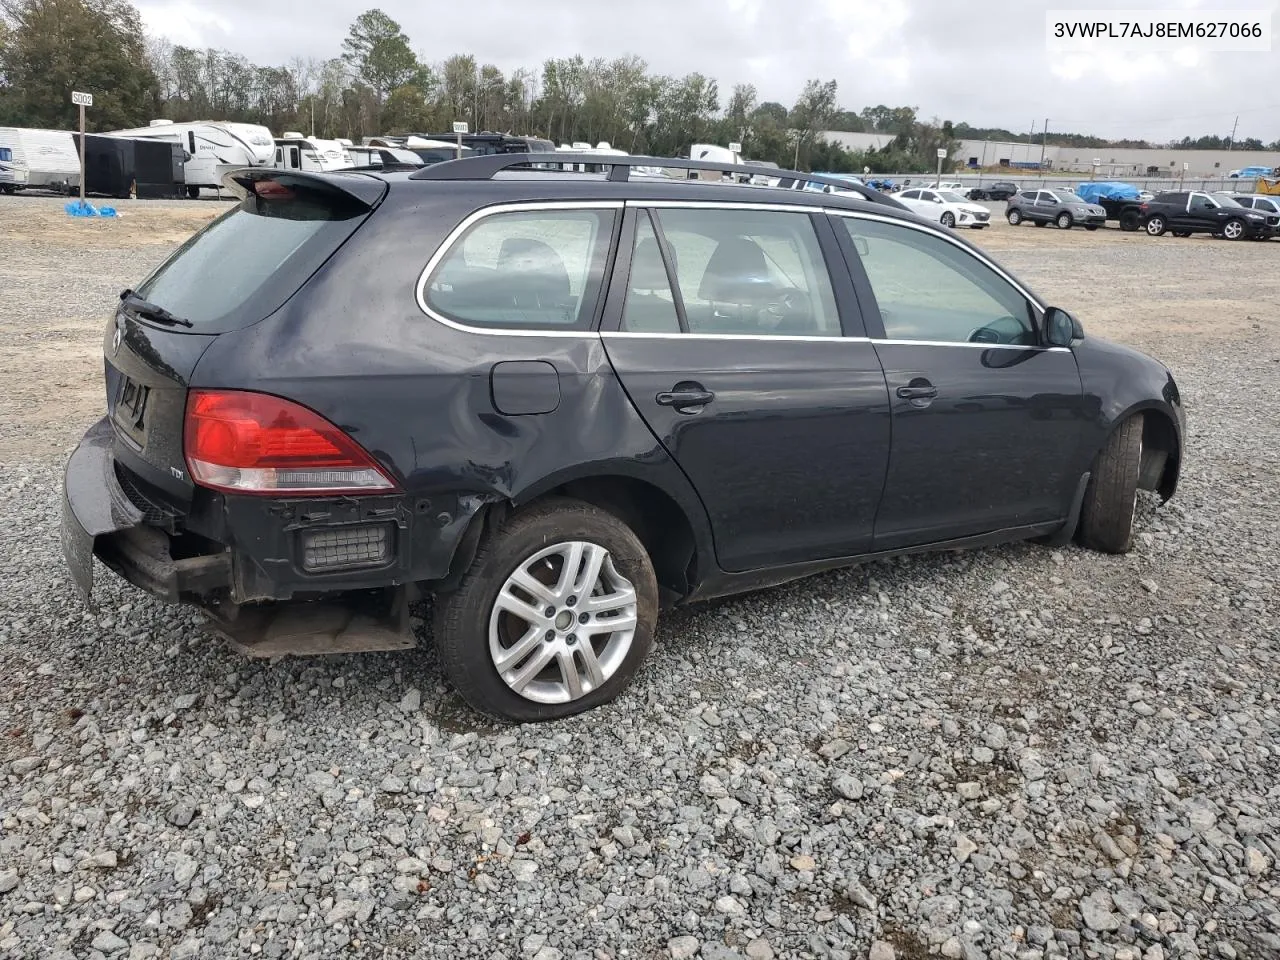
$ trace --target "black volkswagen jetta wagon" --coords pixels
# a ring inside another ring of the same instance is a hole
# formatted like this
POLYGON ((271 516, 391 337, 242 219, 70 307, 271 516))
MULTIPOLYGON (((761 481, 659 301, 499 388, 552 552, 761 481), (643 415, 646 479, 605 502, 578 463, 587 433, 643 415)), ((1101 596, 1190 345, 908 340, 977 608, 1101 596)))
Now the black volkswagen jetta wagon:
MULTIPOLYGON (((606 158, 603 174, 547 169, 546 156, 504 155, 451 161, 410 173, 235 171, 226 180, 241 202, 188 240, 119 304, 104 335, 107 415, 89 430, 65 469, 62 539, 73 581, 90 598, 94 556, 129 582, 167 601, 197 604, 233 645, 254 657, 412 647, 410 602, 433 599, 435 640, 445 675, 478 710, 515 721, 563 717, 615 698, 646 658, 659 608, 766 586, 882 555, 1034 538, 1121 553, 1130 548, 1138 488, 1173 496, 1182 459, 1184 413, 1171 371, 1140 353, 1093 337, 976 248, 880 194, 784 189, 819 176, 780 171, 780 188, 661 176, 640 166, 753 173, 755 168, 651 158, 606 158)), ((557 162, 601 164, 601 157, 563 156, 557 162)))

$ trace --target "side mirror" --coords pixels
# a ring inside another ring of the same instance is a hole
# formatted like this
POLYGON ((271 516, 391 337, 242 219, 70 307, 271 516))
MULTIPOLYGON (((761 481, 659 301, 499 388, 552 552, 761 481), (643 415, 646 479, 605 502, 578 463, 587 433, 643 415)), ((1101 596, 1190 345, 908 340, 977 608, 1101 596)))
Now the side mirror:
POLYGON ((1049 346, 1060 347, 1069 347, 1073 341, 1084 337, 1084 332, 1081 324, 1076 318, 1063 309, 1055 307, 1049 307, 1044 313, 1044 328, 1045 340, 1049 346))

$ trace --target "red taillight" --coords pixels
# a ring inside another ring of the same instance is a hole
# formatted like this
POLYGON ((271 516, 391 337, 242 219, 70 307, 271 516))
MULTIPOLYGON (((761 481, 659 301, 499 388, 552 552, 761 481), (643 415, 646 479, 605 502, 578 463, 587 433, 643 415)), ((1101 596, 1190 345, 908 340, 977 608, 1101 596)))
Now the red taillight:
POLYGON ((1148 203, 1144 202, 1140 205, 1140 210, 1144 212, 1147 211, 1148 207, 1148 203))
POLYGON ((189 393, 184 424, 184 456, 193 481, 203 486, 232 492, 280 495, 374 493, 395 490, 395 485, 365 450, 338 428, 314 412, 295 403, 274 396, 252 392, 194 390, 189 393))

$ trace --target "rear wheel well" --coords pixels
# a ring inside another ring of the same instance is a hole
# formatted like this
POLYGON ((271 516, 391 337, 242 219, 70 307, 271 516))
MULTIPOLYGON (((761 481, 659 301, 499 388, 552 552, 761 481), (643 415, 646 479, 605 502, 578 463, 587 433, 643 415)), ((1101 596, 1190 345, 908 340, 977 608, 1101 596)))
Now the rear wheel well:
POLYGON ((1180 458, 1176 431, 1171 420, 1158 410, 1146 410, 1140 414, 1143 418, 1143 447, 1138 484, 1141 489, 1159 492, 1166 500, 1172 495, 1177 483, 1180 458))
POLYGON ((643 544, 652 562, 664 605, 688 594, 693 588, 696 542, 690 521, 676 501, 659 488, 644 481, 626 477, 594 477, 570 481, 538 497, 564 496, 590 503, 609 512, 628 525, 643 544))

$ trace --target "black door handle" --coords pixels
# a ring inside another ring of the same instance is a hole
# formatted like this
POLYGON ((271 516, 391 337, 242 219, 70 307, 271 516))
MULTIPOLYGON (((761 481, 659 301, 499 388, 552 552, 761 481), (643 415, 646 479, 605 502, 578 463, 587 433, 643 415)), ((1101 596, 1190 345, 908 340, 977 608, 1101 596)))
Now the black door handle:
POLYGON ((937 397, 937 387, 930 385, 928 386, 901 386, 897 388, 897 396, 903 399, 911 400, 920 399, 931 399, 937 397))

